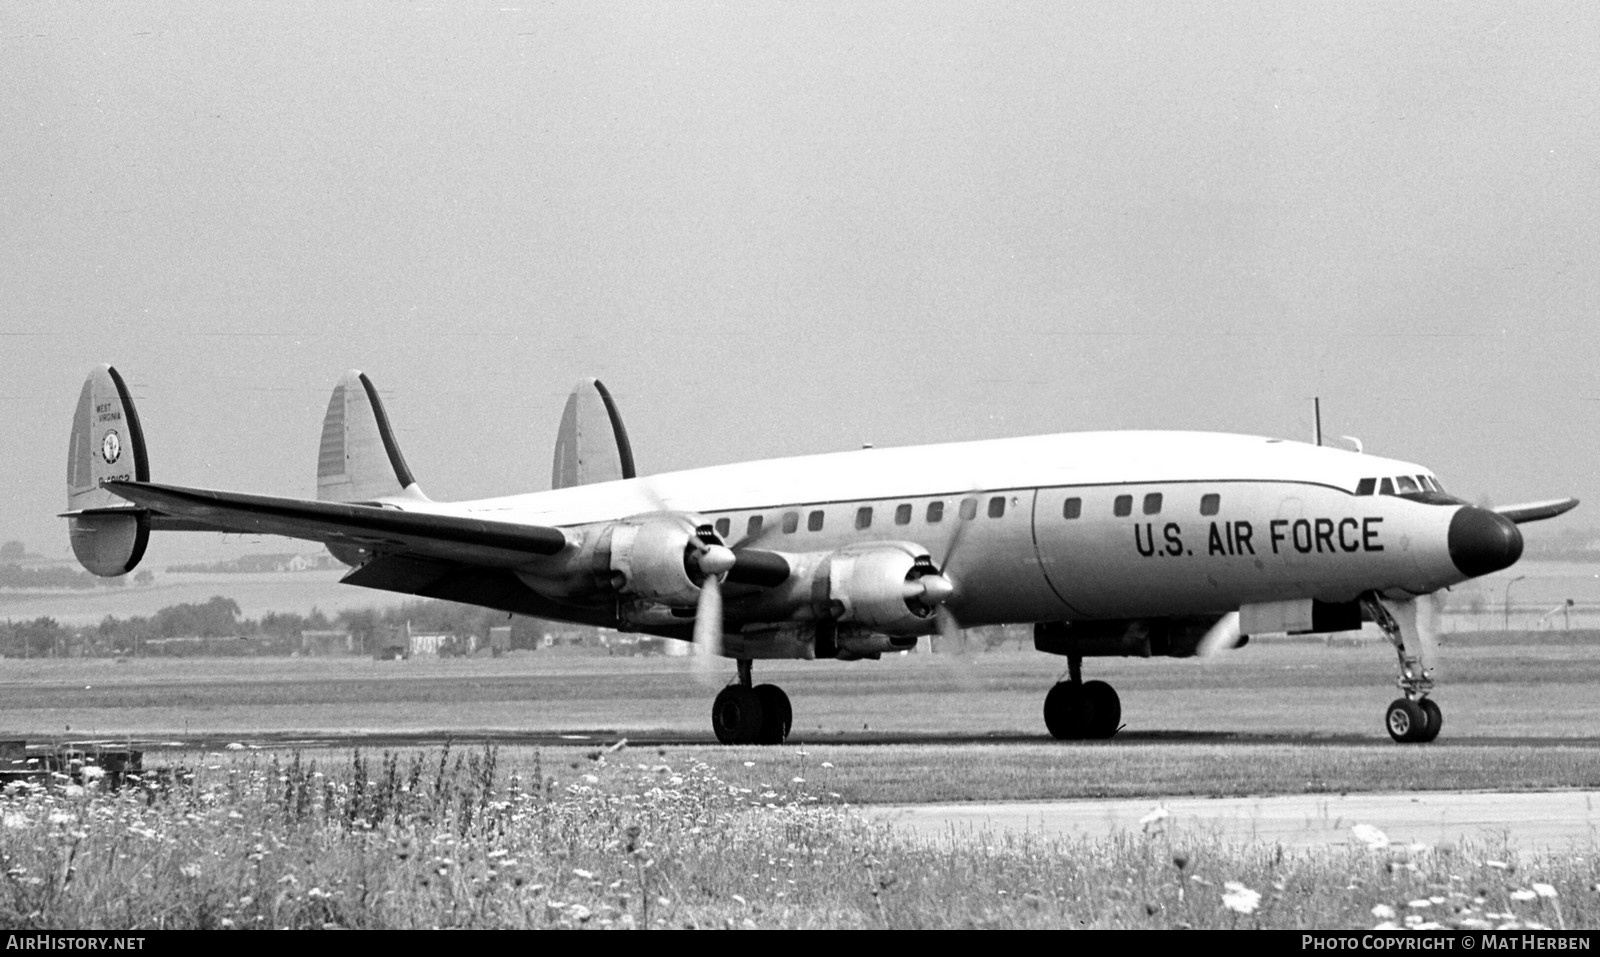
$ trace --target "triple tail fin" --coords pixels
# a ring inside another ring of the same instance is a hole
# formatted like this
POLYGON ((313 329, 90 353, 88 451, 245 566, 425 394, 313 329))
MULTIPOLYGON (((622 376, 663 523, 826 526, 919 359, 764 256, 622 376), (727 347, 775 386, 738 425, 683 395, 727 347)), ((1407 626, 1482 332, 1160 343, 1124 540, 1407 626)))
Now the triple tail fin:
POLYGON ((634 478, 636 473, 631 445, 616 404, 606 387, 598 379, 590 378, 579 381, 568 398, 561 421, 554 453, 551 484, 552 489, 634 478))
POLYGON ((142 427, 124 379, 110 364, 92 369, 81 390, 71 429, 67 481, 67 512, 70 540, 75 555, 85 569, 101 577, 114 577, 132 571, 141 560, 149 541, 150 519, 148 511, 137 508, 100 485, 107 480, 149 481, 149 465, 142 427))
POLYGON ((427 501, 404 459, 379 396, 370 379, 360 371, 350 370, 333 389, 323 424, 317 469, 317 498, 322 501, 350 503, 369 503, 398 496, 427 501))

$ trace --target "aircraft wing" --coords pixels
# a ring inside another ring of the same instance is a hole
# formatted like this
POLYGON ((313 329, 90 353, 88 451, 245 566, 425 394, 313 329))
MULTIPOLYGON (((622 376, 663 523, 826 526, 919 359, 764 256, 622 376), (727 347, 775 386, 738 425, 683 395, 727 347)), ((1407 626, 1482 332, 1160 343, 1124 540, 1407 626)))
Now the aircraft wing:
POLYGON ((1558 516, 1574 508, 1579 504, 1579 500, 1575 498, 1560 499, 1495 507, 1491 510, 1517 524, 1542 520, 1558 516))
POLYGON ((329 544, 353 546, 483 566, 511 567, 523 564, 536 557, 557 554, 569 545, 566 536, 560 529, 380 506, 284 498, 124 480, 109 480, 102 487, 148 511, 155 526, 279 535, 329 544))

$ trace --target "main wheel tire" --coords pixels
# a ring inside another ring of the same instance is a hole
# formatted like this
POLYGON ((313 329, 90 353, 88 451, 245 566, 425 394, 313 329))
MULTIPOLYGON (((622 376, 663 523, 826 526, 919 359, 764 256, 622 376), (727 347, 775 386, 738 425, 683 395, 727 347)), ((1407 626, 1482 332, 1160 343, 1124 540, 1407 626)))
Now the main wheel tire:
POLYGON ((727 744, 757 744, 762 727, 764 710, 760 698, 753 689, 738 685, 729 685, 719 693, 714 702, 712 715, 714 732, 720 743, 727 744))
POLYGON ((757 741, 760 744, 782 744, 790 734, 792 720, 792 709, 788 696, 781 688, 773 684, 761 684, 752 688, 762 708, 762 722, 757 741))
POLYGON ((1429 725, 1428 716, 1420 705, 1406 698, 1401 698, 1392 702, 1387 709, 1385 723, 1391 738, 1398 743, 1412 743, 1421 740, 1421 736, 1427 732, 1429 725))
POLYGON ((1059 682, 1053 686, 1047 694, 1044 705, 1044 719, 1047 728, 1053 737, 1059 740, 1075 740, 1083 738, 1085 734, 1082 687, 1069 682, 1059 682))
POLYGON ((1082 684, 1081 699, 1087 707, 1084 736, 1093 739, 1108 739, 1115 735, 1121 725, 1120 699, 1113 687, 1103 681, 1094 680, 1082 684))
POLYGON ((1413 740, 1421 743, 1431 742, 1437 738, 1442 727, 1442 712, 1439 706, 1430 698, 1424 698, 1418 703, 1426 718, 1427 723, 1423 732, 1413 740))

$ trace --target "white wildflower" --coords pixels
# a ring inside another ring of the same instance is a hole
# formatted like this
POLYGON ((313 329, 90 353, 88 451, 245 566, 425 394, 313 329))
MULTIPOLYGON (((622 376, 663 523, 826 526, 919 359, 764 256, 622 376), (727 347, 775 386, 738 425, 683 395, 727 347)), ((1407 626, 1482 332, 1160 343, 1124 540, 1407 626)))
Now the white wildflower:
POLYGON ((1415 909, 1421 909, 1431 907, 1433 902, 1431 900, 1423 898, 1424 899, 1416 899, 1409 901, 1407 907, 1415 909))
POLYGON ((1389 847, 1390 841, 1386 834, 1374 826, 1366 824, 1358 824, 1351 828, 1352 834, 1356 840, 1366 845, 1371 849, 1383 849, 1389 847))
POLYGON ((1502 870, 1507 870, 1509 866, 1506 862, 1495 860, 1485 860, 1485 865, 1491 868, 1502 870))
POLYGON ((572 873, 577 877, 584 880, 592 880, 594 876, 593 872, 579 868, 575 868, 572 873))
POLYGON ((1241 914, 1251 914, 1258 908, 1261 898, 1261 894, 1241 883, 1229 881, 1224 884, 1225 892, 1222 898, 1223 904, 1230 909, 1241 914))
POLYGON ((1519 889, 1510 893, 1510 899, 1521 902, 1531 901, 1537 899, 1539 895, 1534 890, 1528 889, 1519 889))
POLYGON ((1371 910, 1372 916, 1380 920, 1393 920, 1396 916, 1396 912, 1393 907, 1386 904, 1377 904, 1371 910))
POLYGON ((1554 887, 1547 883, 1540 883, 1536 882, 1531 885, 1531 889, 1540 897, 1545 898, 1554 898, 1558 897, 1558 893, 1554 887))
POLYGON ((1168 809, 1164 806, 1159 805, 1139 819, 1139 824, 1147 830, 1153 825, 1166 819, 1170 816, 1168 809))

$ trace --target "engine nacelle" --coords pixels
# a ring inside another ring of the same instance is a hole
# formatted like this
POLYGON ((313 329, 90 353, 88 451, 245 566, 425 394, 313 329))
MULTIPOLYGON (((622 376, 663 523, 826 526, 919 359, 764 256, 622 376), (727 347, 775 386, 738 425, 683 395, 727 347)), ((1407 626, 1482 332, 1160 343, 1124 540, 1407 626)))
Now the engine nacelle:
POLYGON ((525 583, 547 597, 584 605, 604 604, 623 597, 642 607, 653 604, 675 608, 692 608, 699 598, 700 580, 688 558, 700 549, 697 527, 691 516, 671 513, 656 513, 588 526, 570 533, 578 537, 577 547, 562 554, 533 561, 515 572, 525 583))
POLYGON ((609 566, 613 583, 619 593, 647 601, 675 607, 692 607, 698 601, 701 583, 690 573, 687 556, 695 550, 696 525, 683 516, 659 515, 637 520, 630 519, 614 524, 610 530, 609 566))
POLYGON ((893 635, 925 634, 930 631, 935 608, 920 599, 921 591, 914 584, 919 577, 937 573, 925 550, 909 543, 882 542, 836 551, 819 564, 813 580, 813 605, 817 616, 856 626, 846 631, 870 631, 893 635))

